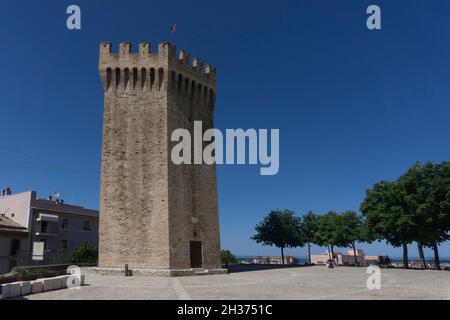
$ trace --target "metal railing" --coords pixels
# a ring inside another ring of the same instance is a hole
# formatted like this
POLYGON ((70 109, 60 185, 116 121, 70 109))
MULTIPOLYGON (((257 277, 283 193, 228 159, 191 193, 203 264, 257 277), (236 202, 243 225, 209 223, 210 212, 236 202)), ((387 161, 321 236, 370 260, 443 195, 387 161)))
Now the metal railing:
POLYGON ((10 272, 15 267, 26 266, 45 265, 50 265, 70 263, 71 261, 71 254, 67 253, 55 252, 45 252, 44 256, 44 260, 37 263, 31 259, 31 254, 28 252, 24 252, 13 256, 0 256, 0 275, 10 272))
POLYGON ((0 259, 0 274, 2 274, 10 272, 14 267, 18 266, 27 265, 28 263, 28 257, 24 254, 17 254, 19 255, 9 256, 1 256, 0 259))

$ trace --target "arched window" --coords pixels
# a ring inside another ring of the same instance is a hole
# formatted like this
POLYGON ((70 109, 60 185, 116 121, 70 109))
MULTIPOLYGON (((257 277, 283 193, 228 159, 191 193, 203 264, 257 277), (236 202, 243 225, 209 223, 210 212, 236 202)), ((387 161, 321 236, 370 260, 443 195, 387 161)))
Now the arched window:
POLYGON ((210 89, 210 94, 209 101, 210 99, 209 103, 211 108, 213 108, 215 100, 215 93, 213 89, 210 89))
POLYGON ((189 79, 187 78, 185 78, 184 90, 185 92, 184 91, 185 96, 188 96, 189 90, 189 79))
POLYGON ((178 77, 178 93, 181 94, 182 87, 182 83, 183 79, 182 74, 179 74, 178 77))
POLYGON ((112 70, 109 66, 106 70, 106 90, 109 90, 111 84, 112 78, 112 70))
POLYGON ((190 100, 192 102, 196 101, 195 100, 195 98, 196 94, 195 96, 196 85, 195 81, 192 81, 191 84, 190 100))
POLYGON ((130 72, 129 68, 125 68, 124 71, 124 90, 129 85, 130 73, 130 72))
POLYGON ((137 68, 133 68, 133 76, 132 74, 133 80, 133 89, 135 88, 138 81, 138 70, 137 68))
POLYGON ((141 88, 144 89, 142 88, 146 87, 147 83, 147 72, 146 68, 141 68, 141 88))
POLYGON ((164 70, 163 68, 159 68, 158 73, 159 89, 160 90, 161 90, 164 80, 164 70))
POLYGON ((115 85, 116 89, 118 88, 121 80, 120 77, 121 77, 121 73, 120 68, 116 68, 115 71, 115 85))
POLYGON ((205 103, 207 102, 207 93, 208 89, 205 85, 203 95, 204 104, 205 103))
POLYGON ((202 91, 202 85, 200 84, 198 84, 198 88, 197 92, 198 92, 196 99, 197 97, 197 103, 201 103, 202 91))
POLYGON ((176 75, 175 71, 172 71, 171 74, 171 85, 172 89, 175 89, 176 87, 176 75))
POLYGON ((150 89, 153 89, 154 84, 155 80, 155 70, 156 69, 152 68, 150 70, 150 89))

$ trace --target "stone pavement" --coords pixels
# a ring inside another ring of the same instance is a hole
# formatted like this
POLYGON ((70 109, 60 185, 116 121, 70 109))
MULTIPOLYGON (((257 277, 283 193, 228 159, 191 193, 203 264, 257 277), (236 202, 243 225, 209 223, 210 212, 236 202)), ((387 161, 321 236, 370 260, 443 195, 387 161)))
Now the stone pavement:
POLYGON ((90 274, 86 275, 86 285, 80 289, 68 289, 37 294, 23 297, 30 300, 49 299, 69 299, 73 300, 96 299, 217 299, 371 299, 450 299, 450 272, 423 270, 381 269, 381 290, 367 290, 366 282, 370 274, 366 274, 366 268, 343 267, 332 269, 328 269, 322 266, 308 267, 267 268, 261 267, 257 270, 250 266, 245 266, 227 275, 221 275, 186 277, 139 277, 105 276, 90 274))

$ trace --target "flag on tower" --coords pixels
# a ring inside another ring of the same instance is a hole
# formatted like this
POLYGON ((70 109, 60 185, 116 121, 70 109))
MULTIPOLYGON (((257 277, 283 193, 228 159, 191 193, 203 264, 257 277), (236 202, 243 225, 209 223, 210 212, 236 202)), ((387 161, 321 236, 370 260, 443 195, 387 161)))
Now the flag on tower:
POLYGON ((170 31, 172 34, 176 33, 176 24, 173 24, 170 29, 170 31))

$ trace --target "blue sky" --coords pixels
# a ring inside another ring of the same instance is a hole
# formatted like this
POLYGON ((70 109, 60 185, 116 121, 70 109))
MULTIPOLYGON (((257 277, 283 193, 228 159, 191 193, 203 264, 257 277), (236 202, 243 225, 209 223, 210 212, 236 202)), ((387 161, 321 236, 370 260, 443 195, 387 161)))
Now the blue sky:
MULTIPOLYGON (((367 188, 379 180, 396 178, 416 161, 450 161, 450 4, 447 0, 421 1, 330 1, 320 0, 298 1, 136 1, 9 1, 4 1, 0 16, 0 36, 3 44, 0 54, 2 73, 0 80, 0 124, 3 132, 0 141, 0 185, 12 187, 14 191, 36 190, 42 197, 59 190, 67 201, 98 209, 102 114, 102 89, 97 70, 98 42, 108 40, 116 45, 121 41, 130 41, 136 46, 138 41, 147 40, 152 42, 169 40, 171 23, 177 23, 176 45, 216 66, 218 74, 216 124, 217 128, 280 128, 280 173, 275 176, 260 176, 258 166, 218 166, 218 183, 222 246, 240 255, 278 254, 278 249, 260 246, 249 240, 255 226, 270 209, 292 209, 300 215, 311 209, 316 212, 357 210, 367 188), (82 9, 82 31, 69 31, 66 27, 66 7, 77 3, 82 9), (382 12, 382 30, 370 31, 366 28, 366 7, 371 4, 380 5, 382 12)), ((402 251, 382 244, 361 245, 368 253, 400 256, 402 251)), ((441 247, 441 256, 450 256, 450 243, 441 247)), ((306 249, 294 249, 288 253, 305 256, 306 249)), ((417 256, 416 246, 410 246, 411 256, 417 256)), ((313 252, 320 253, 323 249, 314 247, 313 252)))

